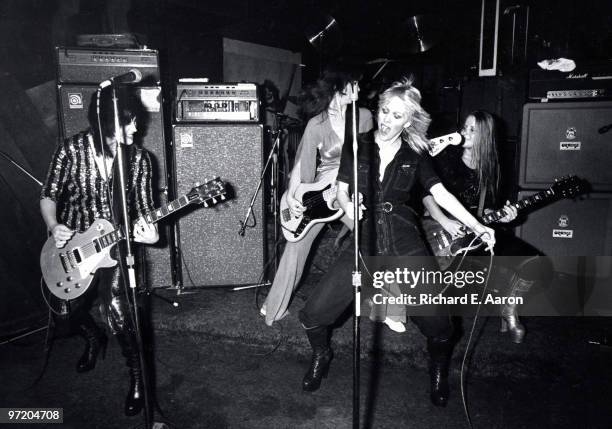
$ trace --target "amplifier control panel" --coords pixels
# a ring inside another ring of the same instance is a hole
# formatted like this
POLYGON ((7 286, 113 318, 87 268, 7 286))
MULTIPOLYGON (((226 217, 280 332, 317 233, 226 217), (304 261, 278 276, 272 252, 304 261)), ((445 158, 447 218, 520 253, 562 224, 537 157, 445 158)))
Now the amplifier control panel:
POLYGON ((259 122, 259 102, 257 94, 257 86, 252 83, 190 84, 178 83, 176 94, 176 122, 259 122))

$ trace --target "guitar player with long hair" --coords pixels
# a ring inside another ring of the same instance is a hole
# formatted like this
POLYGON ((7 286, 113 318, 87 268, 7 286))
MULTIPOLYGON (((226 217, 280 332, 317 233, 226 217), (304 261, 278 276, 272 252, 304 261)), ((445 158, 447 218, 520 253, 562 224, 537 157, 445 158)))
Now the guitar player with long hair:
MULTIPOLYGON (((499 193, 500 172, 496 142, 495 119, 487 111, 475 110, 468 115, 462 128, 463 144, 458 147, 449 146, 434 159, 436 170, 442 182, 472 214, 479 216, 496 206, 499 193)), ((504 259, 504 264, 510 264, 507 289, 502 295, 517 297, 526 295, 536 282, 548 282, 552 273, 552 266, 548 258, 540 256, 537 251, 517 238, 500 230, 497 235, 498 241, 495 250, 496 255, 515 256, 512 260, 504 259)), ((425 207, 433 219, 439 223, 442 228, 454 237, 462 237, 465 233, 465 228, 461 223, 446 214, 436 203, 430 194, 422 199, 425 207)), ((501 332, 509 332, 513 342, 518 343, 522 342, 526 331, 518 316, 516 304, 504 304, 501 309, 501 332)), ((517 210, 508 200, 503 208, 505 215, 497 222, 506 223, 513 221, 517 216, 517 210)))
MULTIPOLYGON (((305 203, 295 198, 299 185, 307 183, 321 183, 334 185, 340 162, 342 145, 345 140, 345 131, 350 133, 350 124, 346 108, 351 102, 352 82, 358 80, 358 75, 345 67, 333 66, 324 71, 321 77, 301 95, 302 111, 309 119, 299 146, 287 189, 284 197, 290 217, 300 217, 306 209, 305 203), (317 166, 317 154, 321 160, 317 166)), ((300 279, 313 243, 325 224, 317 223, 311 227, 299 241, 287 242, 272 285, 261 311, 269 325, 285 316, 294 290, 300 279)), ((371 113, 367 109, 360 108, 358 113, 359 121, 358 133, 363 133, 372 129, 373 125, 371 113)), ((341 219, 347 227, 352 228, 352 223, 345 214, 341 219)))
MULTIPOLYGON (((75 234, 84 232, 98 219, 105 219, 116 225, 121 225, 118 193, 113 191, 118 187, 119 177, 117 173, 115 158, 117 146, 111 90, 107 88, 101 91, 98 115, 94 96, 88 114, 90 128, 61 142, 53 155, 41 195, 40 205, 42 216, 58 248, 64 247, 75 234)), ((125 404, 125 415, 137 415, 142 409, 144 404, 142 378, 136 334, 130 308, 133 304, 129 299, 124 283, 128 280, 120 263, 110 268, 99 268, 96 273, 97 288, 91 288, 80 298, 70 302, 71 306, 70 322, 86 340, 86 349, 77 364, 77 372, 91 371, 95 366, 97 355, 106 348, 107 337, 95 322, 90 312, 96 292, 101 301, 102 316, 108 328, 116 337, 129 367, 130 385, 125 404)), ((151 162, 148 152, 134 144, 137 125, 138 100, 126 96, 120 98, 119 120, 125 143, 126 183, 130 200, 130 214, 133 220, 149 213, 153 208, 152 193, 151 162)), ((155 226, 140 220, 134 224, 133 231, 134 240, 141 243, 155 243, 158 239, 158 232, 155 226)), ((117 261, 120 251, 120 246, 115 246, 113 256, 117 261)))

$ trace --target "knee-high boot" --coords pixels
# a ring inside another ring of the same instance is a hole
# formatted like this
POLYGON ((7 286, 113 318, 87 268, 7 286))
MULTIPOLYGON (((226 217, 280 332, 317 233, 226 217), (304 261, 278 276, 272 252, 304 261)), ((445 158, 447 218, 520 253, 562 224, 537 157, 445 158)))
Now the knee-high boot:
POLYGON ((125 402, 125 415, 132 416, 139 414, 142 410, 144 405, 144 389, 139 354, 135 339, 132 332, 118 332, 117 337, 119 342, 129 370, 130 383, 128 393, 125 402))
POLYGON ((427 346, 430 360, 429 364, 430 382, 430 397, 433 404, 441 407, 446 406, 448 399, 449 393, 448 376, 453 347, 453 343, 452 339, 427 338, 427 346))
MULTIPOLYGON (((507 303, 502 306, 501 313, 501 328, 500 330, 502 333, 509 332, 513 342, 518 344, 522 342, 525 334, 525 329, 519 318, 517 311, 517 304, 511 304, 507 303)), ((511 281, 510 288, 506 296, 515 298, 518 297, 522 297, 527 294, 535 282, 523 279, 515 275, 511 281)))
POLYGON ((86 372, 91 370, 95 367, 98 354, 102 351, 102 359, 104 359, 108 340, 102 329, 101 330, 92 318, 89 316, 80 320, 77 326, 77 330, 81 336, 85 339, 86 343, 85 349, 76 366, 76 371, 80 373, 86 372))
POLYGON ((320 386, 322 378, 326 377, 330 363, 333 357, 333 352, 330 346, 329 338, 329 334, 327 326, 318 327, 305 330, 313 351, 310 366, 303 379, 303 390, 308 391, 316 391, 320 386))

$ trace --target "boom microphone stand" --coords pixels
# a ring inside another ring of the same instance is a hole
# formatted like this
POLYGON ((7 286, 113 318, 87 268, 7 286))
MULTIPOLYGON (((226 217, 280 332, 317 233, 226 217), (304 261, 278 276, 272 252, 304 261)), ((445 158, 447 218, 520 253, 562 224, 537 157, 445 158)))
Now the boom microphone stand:
MULTIPOLYGON (((114 120, 115 128, 117 165, 119 173, 119 178, 120 198, 123 222, 123 227, 125 243, 125 255, 124 262, 128 274, 127 279, 131 292, 131 296, 133 303, 133 316, 134 326, 138 348, 142 379, 143 383, 145 419, 145 429, 151 428, 150 413, 148 373, 144 353, 140 319, 137 302, 136 285, 135 257, 132 251, 131 232, 131 223, 129 218, 126 189, 126 175, 124 161, 124 152, 125 140, 124 131, 120 124, 119 119, 118 99, 116 92, 116 82, 111 80, 112 97, 114 112, 114 120)), ((118 256, 121 257, 121 251, 118 256)))
POLYGON ((353 154, 353 205, 354 227, 353 231, 354 235, 354 269, 352 273, 352 283, 354 295, 353 336, 353 429, 359 429, 360 373, 360 328, 361 286, 362 280, 361 273, 359 269, 359 216, 360 202, 358 188, 358 163, 357 154, 358 150, 357 137, 357 109, 356 105, 358 90, 357 81, 352 84, 352 134, 353 140, 352 144, 353 154))
MULTIPOLYGON (((280 145, 280 139, 281 133, 280 120, 278 120, 277 130, 271 133, 276 137, 270 150, 265 164, 261 171, 259 180, 255 191, 252 196, 247 212, 243 221, 240 221, 240 226, 239 235, 244 237, 247 226, 249 228, 248 221, 249 217, 253 216, 253 209, 257 196, 260 191, 267 171, 270 164, 272 164, 271 184, 272 198, 272 207, 274 219, 274 246, 275 270, 277 267, 278 262, 277 253, 277 248, 279 224, 278 209, 278 156, 280 145)), ((233 288, 235 291, 249 288, 265 286, 269 285, 269 282, 263 282, 263 283, 233 288)), ((281 118, 285 115, 276 115, 281 118)))

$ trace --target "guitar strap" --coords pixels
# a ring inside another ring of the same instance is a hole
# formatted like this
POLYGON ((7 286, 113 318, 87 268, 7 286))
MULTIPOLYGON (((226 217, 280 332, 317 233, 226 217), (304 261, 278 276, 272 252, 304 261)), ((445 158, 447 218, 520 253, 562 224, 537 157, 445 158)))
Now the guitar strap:
POLYGON ((481 219, 484 211, 484 206, 486 194, 486 188, 480 190, 479 203, 477 211, 477 217, 481 219))

